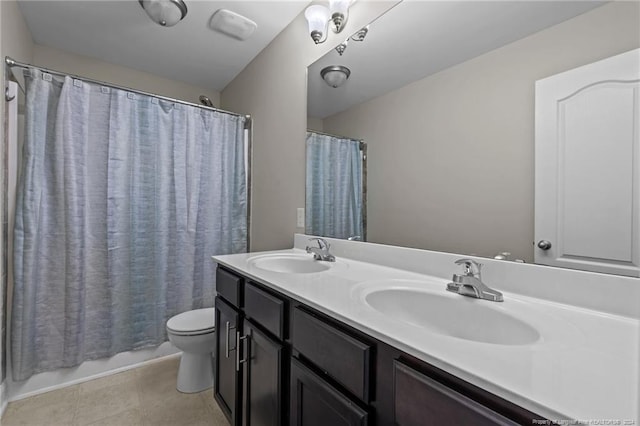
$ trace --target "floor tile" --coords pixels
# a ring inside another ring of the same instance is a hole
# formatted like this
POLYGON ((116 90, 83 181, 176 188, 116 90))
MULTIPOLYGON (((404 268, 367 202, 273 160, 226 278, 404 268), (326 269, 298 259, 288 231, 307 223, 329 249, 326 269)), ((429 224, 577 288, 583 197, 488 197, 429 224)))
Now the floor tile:
POLYGON ((135 382, 127 382, 88 390, 81 389, 77 407, 77 411, 74 420, 76 425, 87 425, 102 419, 113 416, 119 413, 140 407, 138 389, 135 382))
POLYGON ((72 424, 76 408, 78 401, 79 389, 78 385, 76 385, 49 392, 14 402, 9 404, 2 418, 2 426, 8 426, 21 425, 38 426, 42 425, 51 426, 67 426, 72 424))
POLYGON ((176 391, 176 385, 179 357, 159 361, 134 369, 10 403, 1 421, 2 426, 161 426, 230 426, 224 415, 213 398, 213 390, 209 390, 194 394, 186 394, 176 391))
POLYGON ((175 394, 166 396, 161 399, 151 400, 143 402, 142 407, 145 425, 153 426, 196 425, 205 424, 212 425, 210 408, 199 394, 181 394, 176 391, 175 394))
POLYGON ((130 409, 106 418, 97 421, 93 423, 88 424, 87 426, 144 426, 143 419, 141 409, 136 408, 134 409, 130 409))
POLYGON ((212 424, 216 426, 229 426, 229 423, 217 403, 214 399, 213 394, 213 390, 206 390, 208 391, 201 392, 200 395, 206 403, 208 408, 210 412, 212 424))

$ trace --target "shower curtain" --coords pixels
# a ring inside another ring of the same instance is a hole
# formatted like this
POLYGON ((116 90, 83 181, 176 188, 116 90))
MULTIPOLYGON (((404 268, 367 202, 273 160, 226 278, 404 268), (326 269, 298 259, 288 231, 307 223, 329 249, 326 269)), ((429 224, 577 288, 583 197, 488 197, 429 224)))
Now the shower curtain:
POLYGON ((15 275, 12 326, 12 363, 14 380, 23 380, 40 371, 75 366, 86 360, 111 356, 117 353, 160 344, 166 340, 165 321, 174 314, 191 309, 214 306, 215 267, 210 255, 245 252, 247 237, 244 118, 93 84, 67 77, 62 81, 32 68, 26 79, 25 142, 21 175, 18 185, 15 228, 15 275))
POLYGON ((313 132, 308 132, 306 142, 306 204, 305 208, 306 220, 306 226, 305 233, 343 239, 355 236, 363 237, 362 174, 362 160, 360 148, 360 141, 321 134, 313 132))

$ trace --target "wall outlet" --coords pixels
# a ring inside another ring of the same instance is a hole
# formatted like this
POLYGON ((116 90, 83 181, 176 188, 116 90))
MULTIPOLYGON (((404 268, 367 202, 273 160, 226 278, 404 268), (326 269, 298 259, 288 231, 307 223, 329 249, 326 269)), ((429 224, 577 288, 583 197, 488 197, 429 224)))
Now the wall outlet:
POLYGON ((301 228, 305 227, 305 208, 297 208, 297 227, 301 228))

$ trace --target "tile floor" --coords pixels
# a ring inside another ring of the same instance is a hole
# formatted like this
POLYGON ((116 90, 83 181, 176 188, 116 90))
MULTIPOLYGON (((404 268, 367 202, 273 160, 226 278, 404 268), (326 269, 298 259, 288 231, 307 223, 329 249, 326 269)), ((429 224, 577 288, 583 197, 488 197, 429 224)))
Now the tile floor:
POLYGON ((195 425, 200 426, 229 426, 228 422, 213 399, 212 390, 194 394, 182 394, 175 389, 179 358, 171 358, 124 372, 16 401, 9 404, 0 422, 4 426, 24 425, 33 426, 154 426, 158 425, 177 426, 195 425))

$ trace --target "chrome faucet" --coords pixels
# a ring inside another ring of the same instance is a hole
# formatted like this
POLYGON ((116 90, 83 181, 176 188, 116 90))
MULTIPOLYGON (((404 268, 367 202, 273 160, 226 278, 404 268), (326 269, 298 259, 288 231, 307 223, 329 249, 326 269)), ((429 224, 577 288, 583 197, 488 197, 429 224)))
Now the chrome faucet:
POLYGON ((317 241, 319 247, 306 246, 306 253, 313 253, 314 260, 326 261, 331 262, 335 262, 335 257, 329 251, 330 245, 325 239, 321 238, 310 238, 309 241, 317 241))
POLYGON ((447 284, 447 290, 462 295, 497 302, 503 302, 503 295, 498 291, 491 289, 482 282, 481 275, 482 264, 470 259, 460 259, 455 262, 458 265, 463 265, 463 274, 453 274, 452 282, 447 284))

